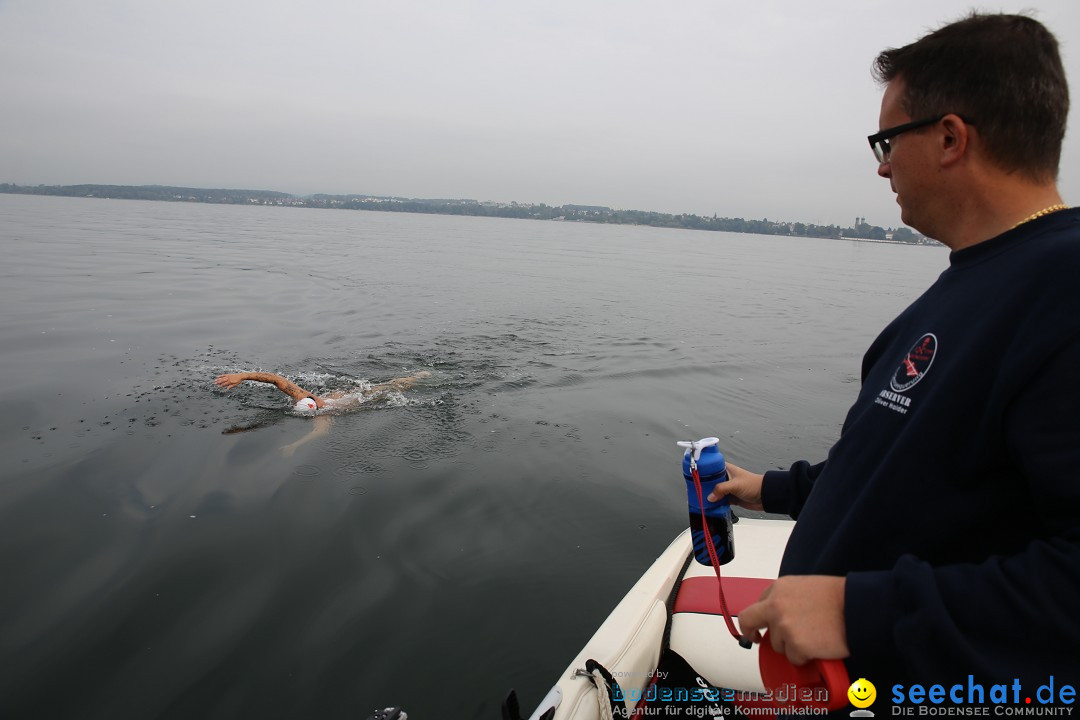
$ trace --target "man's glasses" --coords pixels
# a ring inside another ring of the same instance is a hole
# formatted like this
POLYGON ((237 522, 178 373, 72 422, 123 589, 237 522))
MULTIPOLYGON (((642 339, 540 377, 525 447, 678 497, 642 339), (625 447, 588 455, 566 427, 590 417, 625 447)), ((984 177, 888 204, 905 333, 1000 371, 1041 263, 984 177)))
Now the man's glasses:
MULTIPOLYGON (((889 141, 898 135, 909 131, 937 123, 947 115, 943 114, 936 116, 899 125, 868 136, 868 140, 875 157, 879 163, 888 163, 891 150, 889 141)), ((958 116, 965 124, 974 125, 973 121, 958 116)))

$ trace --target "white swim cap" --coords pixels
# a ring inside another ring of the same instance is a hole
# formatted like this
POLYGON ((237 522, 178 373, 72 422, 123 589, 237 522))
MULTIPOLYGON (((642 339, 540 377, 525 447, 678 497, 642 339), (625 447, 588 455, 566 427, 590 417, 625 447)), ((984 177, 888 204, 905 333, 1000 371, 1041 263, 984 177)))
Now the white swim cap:
POLYGON ((302 399, 295 404, 294 409, 299 412, 309 412, 317 410, 317 404, 314 399, 310 397, 307 397, 302 399))

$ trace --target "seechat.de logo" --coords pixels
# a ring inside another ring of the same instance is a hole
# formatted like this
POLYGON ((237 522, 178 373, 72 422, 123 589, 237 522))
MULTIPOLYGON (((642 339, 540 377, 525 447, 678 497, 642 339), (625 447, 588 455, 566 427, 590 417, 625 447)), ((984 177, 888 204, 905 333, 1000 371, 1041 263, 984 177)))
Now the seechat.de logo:
POLYGON ((968 675, 966 683, 924 685, 914 684, 907 686, 900 684, 891 687, 892 715, 907 716, 995 716, 999 717, 1020 716, 1071 715, 1077 694, 1076 687, 1051 675, 1045 683, 1032 690, 1023 688, 1019 679, 1013 678, 1011 683, 1002 683, 986 686, 976 680, 973 675, 968 675))

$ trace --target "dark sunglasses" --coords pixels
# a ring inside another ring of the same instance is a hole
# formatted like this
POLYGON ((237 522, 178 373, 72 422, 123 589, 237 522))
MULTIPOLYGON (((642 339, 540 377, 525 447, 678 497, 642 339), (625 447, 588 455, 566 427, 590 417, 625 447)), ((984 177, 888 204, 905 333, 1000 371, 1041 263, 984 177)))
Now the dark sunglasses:
MULTIPOLYGON (((948 113, 899 125, 868 136, 868 140, 875 157, 879 163, 888 163, 891 151, 889 140, 900 134, 936 123, 945 117, 948 113)), ((974 121, 958 116, 965 124, 975 125, 974 121)))

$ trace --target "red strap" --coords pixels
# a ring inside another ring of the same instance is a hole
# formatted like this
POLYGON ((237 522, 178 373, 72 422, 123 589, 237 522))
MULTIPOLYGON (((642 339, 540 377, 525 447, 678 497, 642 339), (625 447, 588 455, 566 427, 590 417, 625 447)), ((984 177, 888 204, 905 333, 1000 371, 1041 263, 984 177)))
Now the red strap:
POLYGON ((707 551, 718 582, 715 584, 719 605, 727 627, 732 637, 742 644, 745 642, 735 625, 733 619, 733 614, 729 612, 727 607, 723 583, 719 581, 721 577, 720 563, 708 524, 699 473, 693 457, 691 457, 691 473, 701 514, 702 530, 707 551))

